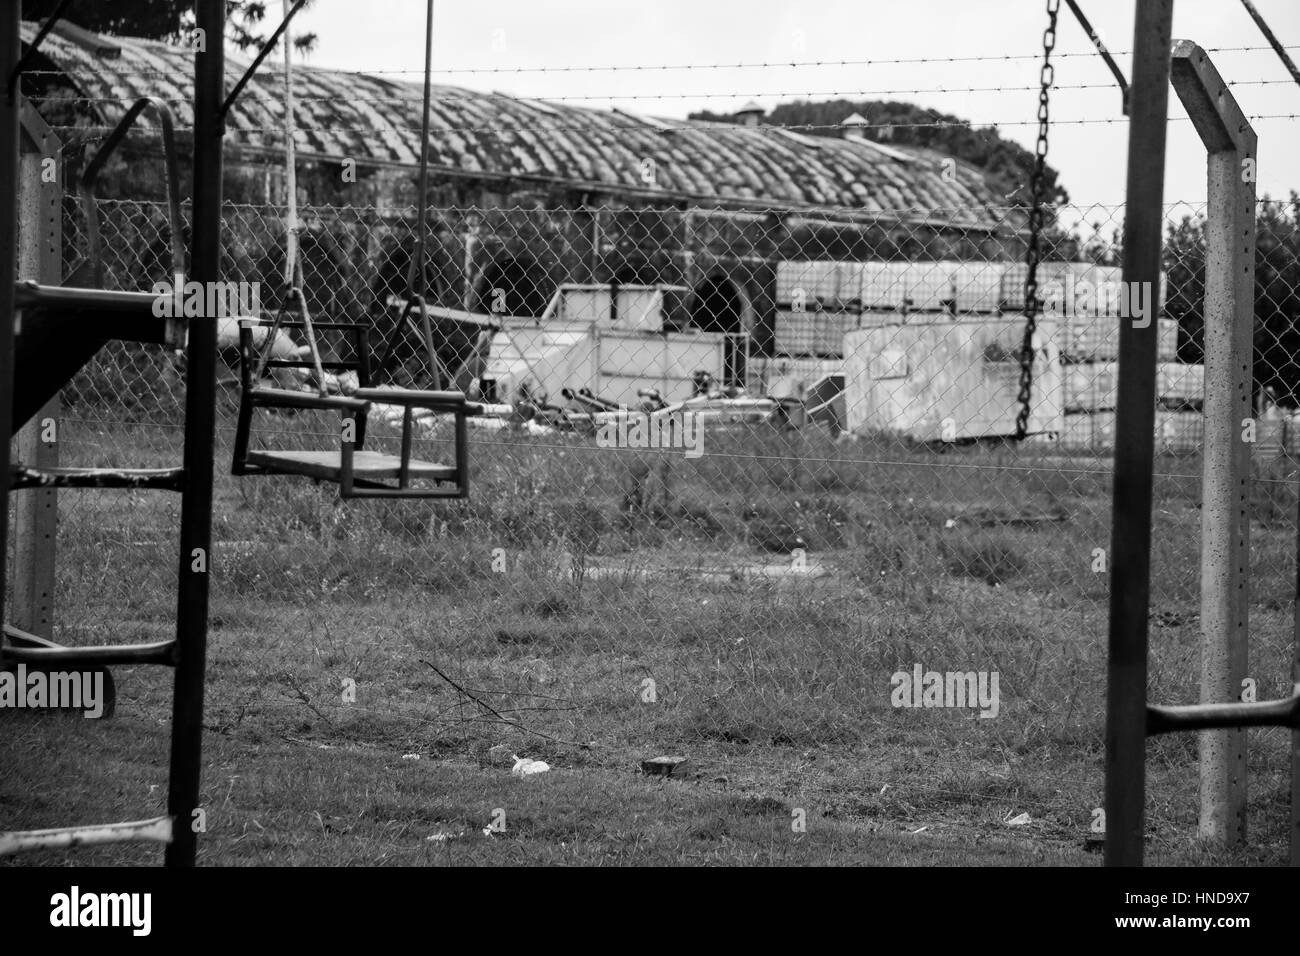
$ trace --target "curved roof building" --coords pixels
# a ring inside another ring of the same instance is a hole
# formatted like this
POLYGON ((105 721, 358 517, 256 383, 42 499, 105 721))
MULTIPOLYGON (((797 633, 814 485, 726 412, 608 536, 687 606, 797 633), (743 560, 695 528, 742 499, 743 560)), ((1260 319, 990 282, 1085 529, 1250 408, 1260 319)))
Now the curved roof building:
MULTIPOLYGON (((804 135, 784 128, 762 125, 756 107, 742 109, 743 124, 672 120, 440 85, 434 88, 429 157, 435 180, 483 183, 494 189, 556 186, 602 196, 667 203, 789 210, 834 210, 840 216, 991 231, 1007 222, 980 170, 931 150, 874 143, 848 123, 841 138, 804 135)), ((295 68, 296 147, 301 160, 339 162, 348 158, 363 166, 406 168, 419 164, 422 97, 419 84, 371 74, 301 66, 295 68)), ((81 126, 111 125, 135 98, 149 95, 169 103, 181 130, 191 125, 192 49, 154 40, 100 35, 62 25, 42 44, 40 107, 67 98, 81 126)), ((269 60, 251 81, 229 115, 227 143, 246 161, 262 157, 274 163, 283 153, 284 102, 281 71, 269 60)), ((234 85, 249 61, 229 56, 230 84, 234 85)), ((34 36, 35 24, 25 24, 24 39, 34 36)))

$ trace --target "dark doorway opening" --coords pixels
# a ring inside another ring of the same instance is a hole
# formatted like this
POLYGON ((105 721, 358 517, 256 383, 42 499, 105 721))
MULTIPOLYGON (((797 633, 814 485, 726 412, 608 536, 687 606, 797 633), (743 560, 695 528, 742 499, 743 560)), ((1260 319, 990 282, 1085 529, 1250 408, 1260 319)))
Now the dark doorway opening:
POLYGON ((748 299, 735 283, 724 276, 716 275, 706 279, 696 288, 689 309, 691 326, 703 332, 719 332, 728 334, 724 348, 723 384, 727 386, 744 386, 746 373, 746 349, 744 333, 749 331, 752 320, 752 308, 748 299))

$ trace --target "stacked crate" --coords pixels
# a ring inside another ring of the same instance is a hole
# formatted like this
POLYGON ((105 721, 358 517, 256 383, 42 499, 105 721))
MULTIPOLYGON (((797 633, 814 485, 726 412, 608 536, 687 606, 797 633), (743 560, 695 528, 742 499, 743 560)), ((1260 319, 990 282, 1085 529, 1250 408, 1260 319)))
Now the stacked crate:
POLYGON ((859 264, 834 262, 782 262, 777 268, 777 300, 779 304, 775 315, 774 342, 778 354, 794 356, 836 356, 841 354, 844 331, 857 327, 859 302, 859 264))
MULTIPOLYGON (((1063 369, 1063 403, 1066 417, 1060 440, 1064 446, 1099 451, 1113 449, 1118 380, 1119 331, 1124 320, 1117 313, 1120 269, 1086 264, 1046 263, 1041 290, 1047 315, 1057 314, 1063 369)), ((1182 451, 1199 446, 1201 403, 1204 385, 1204 367, 1177 362, 1178 326, 1175 320, 1157 318, 1157 395, 1160 408, 1156 426, 1157 450, 1182 451)), ((1003 303, 1023 303, 1023 286, 1017 294, 1013 279, 1024 280, 1024 266, 1019 266, 1004 273, 1003 303)))
POLYGON ((910 275, 914 267, 912 263, 902 262, 863 262, 848 264, 857 282, 858 293, 857 298, 863 311, 877 311, 892 314, 904 311, 910 306, 910 275))
POLYGON ((953 263, 951 277, 956 311, 960 315, 997 313, 1000 309, 1002 289, 1002 278, 1006 267, 1005 263, 990 262, 986 263, 953 263))

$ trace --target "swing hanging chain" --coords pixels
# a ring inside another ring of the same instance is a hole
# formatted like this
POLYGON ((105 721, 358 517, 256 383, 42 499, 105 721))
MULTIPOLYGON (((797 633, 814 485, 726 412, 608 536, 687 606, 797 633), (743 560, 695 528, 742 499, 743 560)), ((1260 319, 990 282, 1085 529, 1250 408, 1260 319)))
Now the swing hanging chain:
POLYGON ((306 338, 316 380, 316 390, 321 397, 328 396, 328 387, 314 327, 304 291, 304 278, 299 240, 303 230, 298 213, 297 194, 292 52, 292 38, 289 27, 290 20, 304 4, 305 0, 299 0, 290 7, 290 0, 283 0, 284 20, 266 50, 283 34, 285 43, 283 53, 286 214, 284 221, 286 247, 281 303, 261 345, 254 348, 253 382, 260 382, 274 351, 275 343, 286 316, 292 307, 306 338))
POLYGON ((1039 126, 1033 170, 1031 176, 1031 205, 1028 215, 1029 232, 1026 253, 1026 272, 1024 302, 1025 330, 1020 354, 1019 405, 1016 422, 1016 440, 1022 440, 1027 436, 1031 408, 1034 350, 1036 319, 1041 307, 1038 291, 1037 272, 1041 257, 1041 235, 1044 225, 1046 162, 1049 128, 1049 91, 1054 82, 1054 67, 1049 58, 1055 45, 1059 0, 1047 0, 1046 7, 1049 19, 1043 38, 1044 57, 1040 73, 1038 118, 1039 126))

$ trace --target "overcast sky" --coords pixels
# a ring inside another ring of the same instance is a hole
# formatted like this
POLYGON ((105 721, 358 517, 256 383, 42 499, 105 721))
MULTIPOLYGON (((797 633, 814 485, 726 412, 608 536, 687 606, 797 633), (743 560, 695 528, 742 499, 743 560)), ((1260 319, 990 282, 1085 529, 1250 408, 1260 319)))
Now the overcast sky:
MULTIPOLYGON (((798 97, 906 100, 1000 128, 1003 134, 1031 148, 1036 131, 1037 82, 1046 16, 1042 0, 558 0, 436 0, 434 62, 436 82, 676 117, 701 108, 731 112, 753 98, 766 108, 798 97), (897 59, 924 58, 930 62, 751 68, 699 68, 718 64, 897 59), (565 67, 654 67, 690 65, 695 69, 559 70, 565 67), (972 56, 1021 59, 942 62, 972 56), (549 72, 516 72, 543 67, 549 72)), ((1248 116, 1284 114, 1284 118, 1253 120, 1259 137, 1259 193, 1283 198, 1300 184, 1300 91, 1238 0, 1175 0, 1174 37, 1194 40, 1207 49, 1248 116)), ((1113 79, 1064 3, 1061 7, 1051 117, 1062 122, 1053 131, 1048 155, 1075 203, 1113 206, 1124 201, 1127 126, 1113 79)), ((418 83, 423 62, 425 0, 316 0, 300 26, 320 34, 312 65, 392 73, 418 83)), ((1165 201, 1205 201, 1204 152, 1176 97, 1172 95, 1165 201)), ((1130 76, 1134 0, 1085 0, 1081 5, 1130 76)), ((1300 60, 1300 1, 1256 0, 1257 8, 1300 60)))

